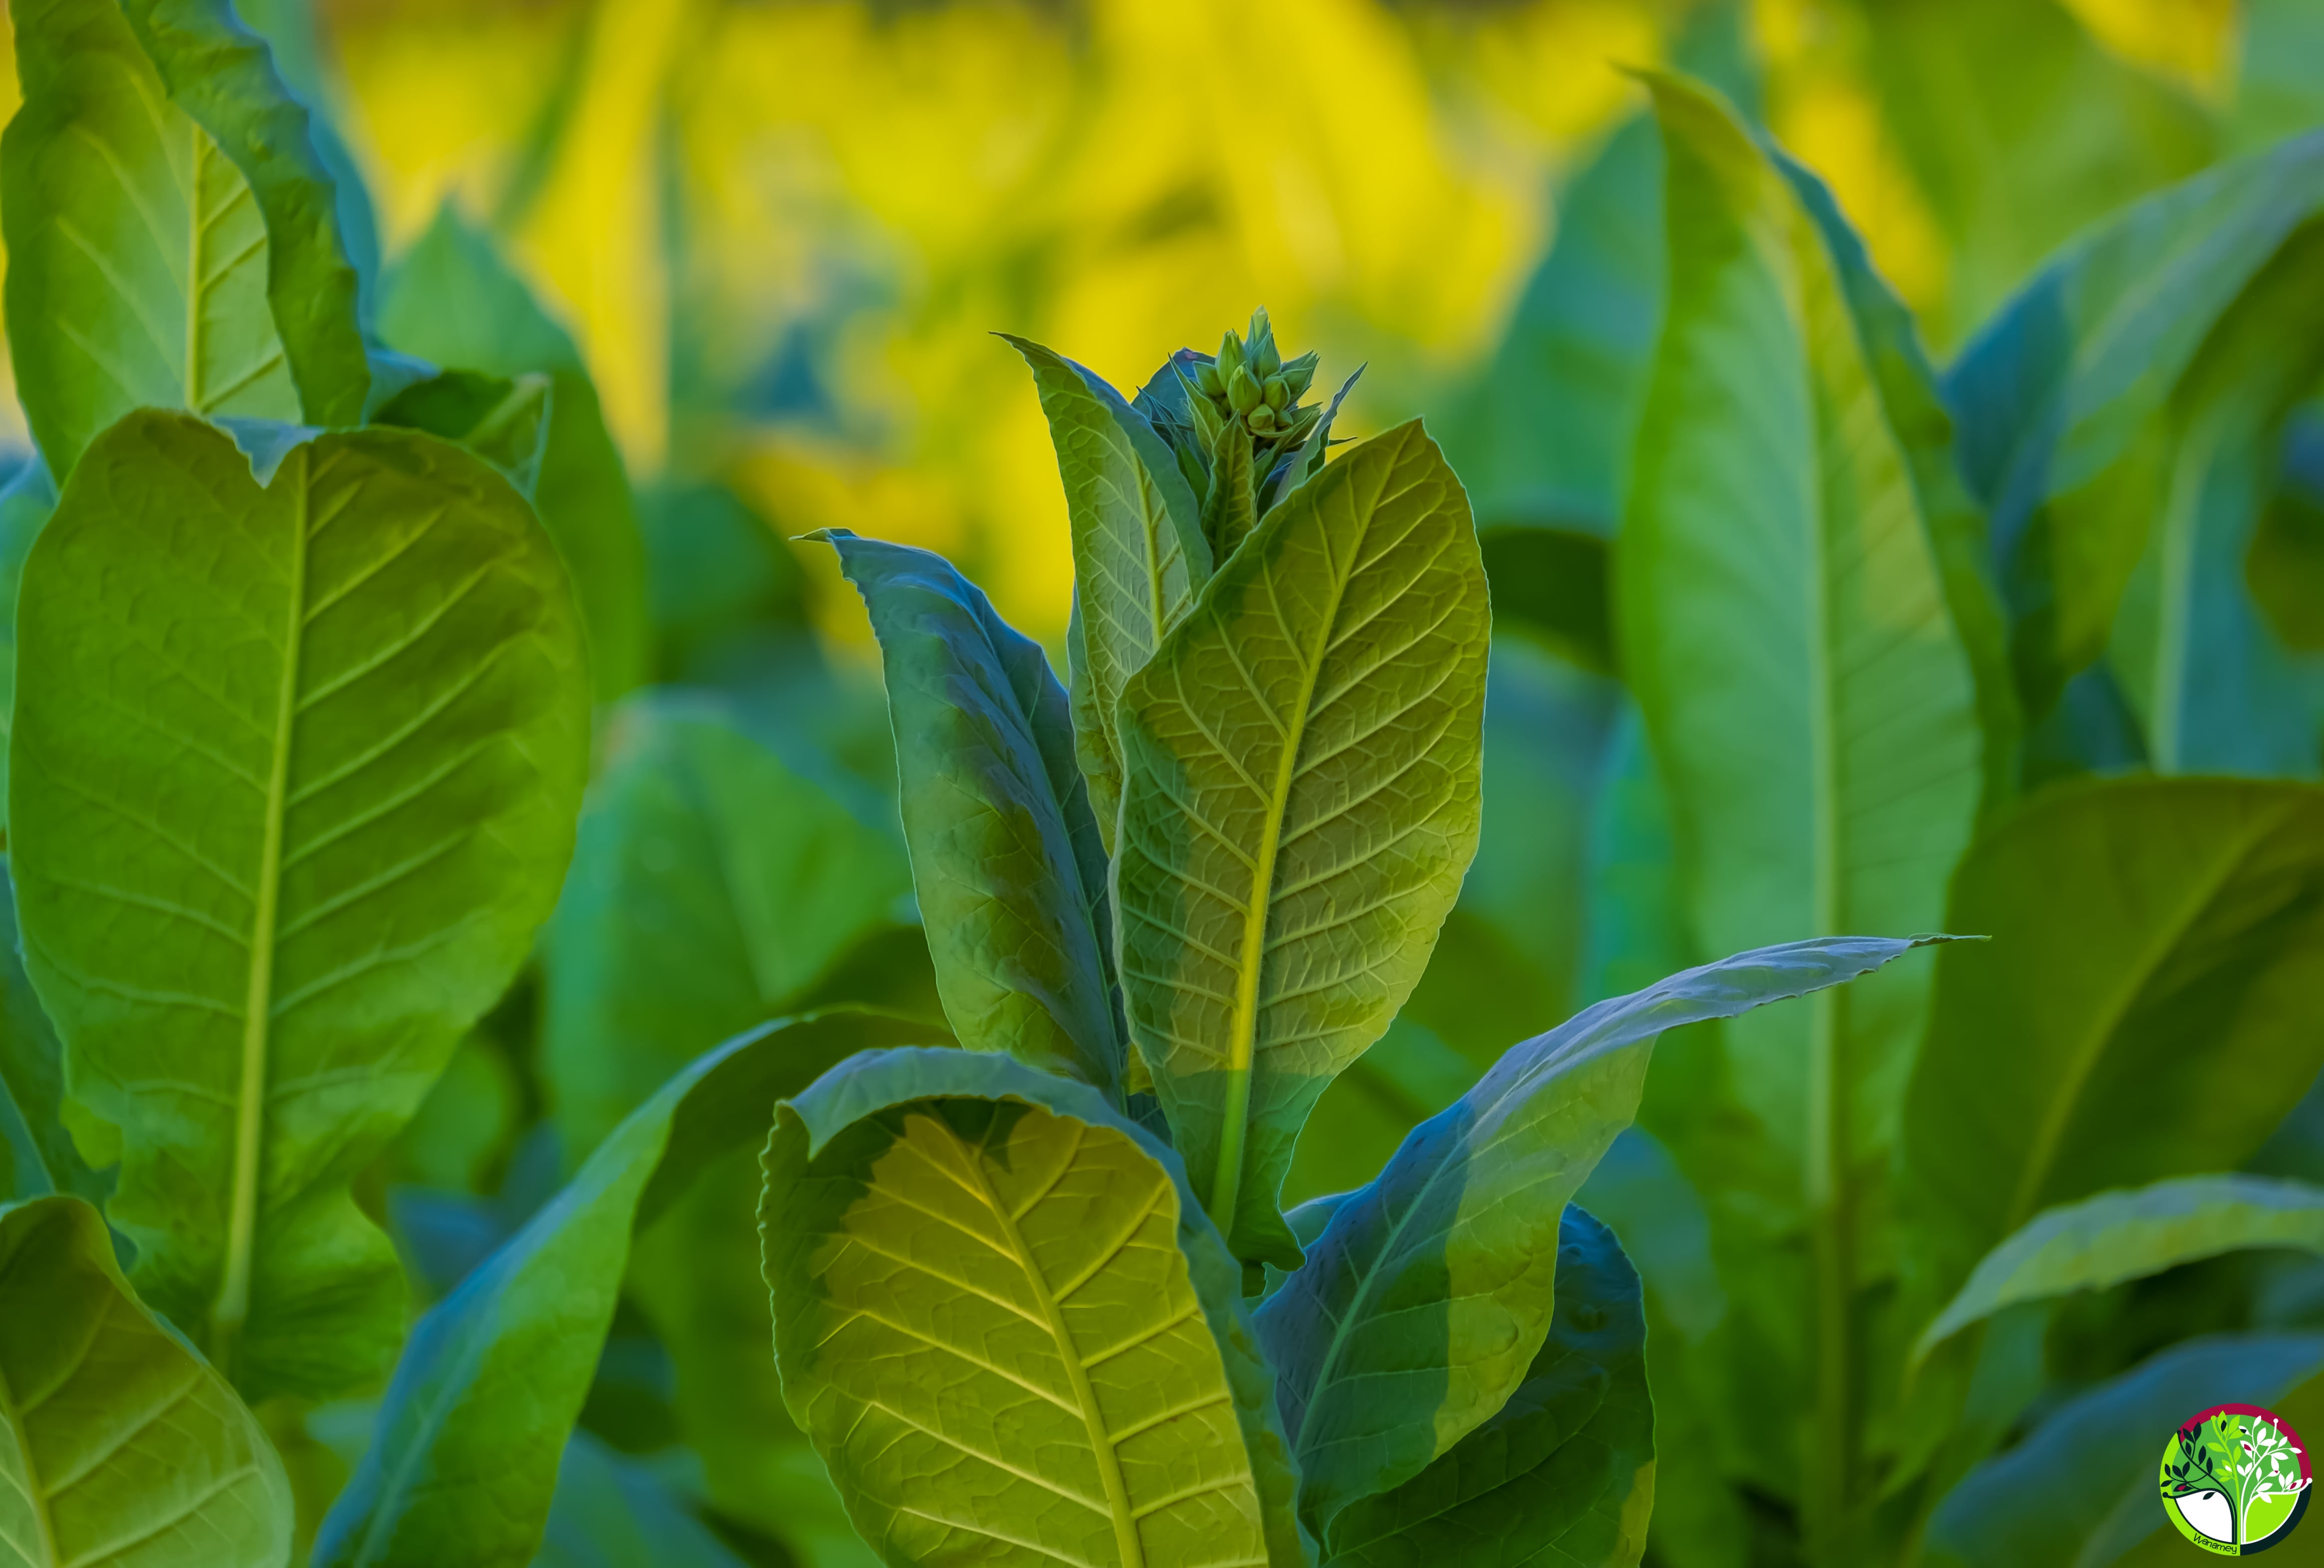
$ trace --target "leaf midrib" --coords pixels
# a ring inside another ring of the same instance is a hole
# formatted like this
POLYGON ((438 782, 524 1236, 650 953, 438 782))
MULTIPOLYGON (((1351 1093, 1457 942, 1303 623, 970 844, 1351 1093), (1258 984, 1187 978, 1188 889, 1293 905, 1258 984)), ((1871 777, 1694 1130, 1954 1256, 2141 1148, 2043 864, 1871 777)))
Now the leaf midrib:
POLYGON ((211 1314, 210 1352, 222 1375, 231 1377, 232 1353, 248 1314, 271 1034, 274 955, 290 756, 300 674, 311 494, 309 452, 303 447, 285 460, 298 465, 292 522, 285 636, 277 695, 276 719, 263 816, 246 982, 227 1248, 218 1296, 211 1314))
POLYGON ((30 1436, 14 1398, 5 1367, 0 1367, 0 1418, 5 1418, 22 1460, 24 1482, 23 1490, 36 1532, 35 1542, 42 1554, 29 1568, 54 1568, 59 1561, 54 1526, 34 1460, 30 1436))

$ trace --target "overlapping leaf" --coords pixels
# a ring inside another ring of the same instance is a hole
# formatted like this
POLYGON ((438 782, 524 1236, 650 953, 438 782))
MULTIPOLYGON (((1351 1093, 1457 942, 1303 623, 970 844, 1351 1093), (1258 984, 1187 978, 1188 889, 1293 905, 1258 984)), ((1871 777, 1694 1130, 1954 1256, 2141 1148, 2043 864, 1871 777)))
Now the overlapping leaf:
POLYGON ((1300 1256, 1278 1213, 1278 1195, 1300 1126, 1325 1085, 1379 1038, 1417 982, 1476 845, 1488 605, 1472 524, 1457 480, 1416 422, 1385 433, 1339 457, 1278 506, 1215 576, 1199 604, 1125 690, 1119 715, 1127 772, 1114 878, 1128 1018, 1197 1192, 1240 1258, 1289 1266, 1300 1256))
POLYGON ((30 1568, 199 1562, 208 1568, 286 1568, 292 1550, 292 1494, 281 1462, 259 1423, 220 1377, 180 1342, 139 1302, 115 1264, 112 1238, 96 1210, 75 1197, 55 1196, 0 1207, 0 1561, 30 1568))
POLYGON ((1196 1206, 1167 1148, 1111 1111, 1092 1090, 993 1055, 902 1050, 859 1056, 782 1108, 768 1151, 762 1230, 787 1402, 829 1465, 860 1531, 890 1564, 1038 1556, 1084 1568, 1305 1563, 1314 1554, 1292 1517, 1293 1473, 1274 1416, 1272 1389, 1240 1302, 1240 1270, 1196 1206))
POLYGON ((465 1029, 505 988, 554 897, 570 849, 588 742, 579 625, 549 540, 504 480, 457 449, 405 431, 244 430, 272 467, 267 485, 225 433, 184 414, 134 414, 88 448, 25 566, 10 789, 18 899, 28 969, 63 1039, 70 1102, 121 1162, 109 1217, 136 1245, 138 1287, 254 1398, 281 1389, 326 1396, 377 1373, 402 1328, 402 1287, 392 1249, 352 1202, 347 1185, 415 1108, 465 1029))

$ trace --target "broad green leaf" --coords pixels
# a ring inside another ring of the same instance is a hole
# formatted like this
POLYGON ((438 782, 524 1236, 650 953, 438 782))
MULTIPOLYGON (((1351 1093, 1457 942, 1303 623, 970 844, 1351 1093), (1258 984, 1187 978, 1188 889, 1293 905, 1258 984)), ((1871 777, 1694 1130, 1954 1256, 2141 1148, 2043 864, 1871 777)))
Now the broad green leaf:
POLYGON ((139 1565, 199 1563, 206 1568, 288 1568, 292 1548, 292 1496, 283 1469, 258 1421, 220 1377, 176 1339, 137 1299, 115 1262, 112 1239, 96 1209, 76 1197, 54 1196, 0 1207, 0 1561, 27 1568, 135 1568, 139 1565))
POLYGON ((277 1390, 326 1397, 380 1371, 404 1321, 401 1281, 392 1250, 354 1204, 347 1185, 411 1114, 466 1028, 504 991, 551 905, 569 853, 589 742, 580 630, 554 550, 520 497, 475 457, 410 431, 243 431, 278 465, 264 487, 228 436, 189 415, 134 413, 89 447, 25 565, 10 787, 18 903, 28 969, 63 1041, 69 1101, 121 1162, 108 1216, 137 1248, 137 1287, 254 1400, 277 1390))
POLYGON ((512 378, 469 371, 448 371, 417 381, 383 402, 371 422, 421 430, 465 447, 502 471, 528 500, 536 493, 552 410, 551 383, 547 376, 532 373, 512 378))
MULTIPOLYGON (((2064 1402, 2017 1446, 1979 1466, 1946 1497, 1929 1523, 1925 1562, 1935 1568, 2102 1568, 2157 1530, 2173 1536, 2157 1497, 2157 1465, 2163 1443, 2174 1427, 2199 1411, 2228 1401, 2273 1406, 2281 1394, 2324 1370, 2324 1337, 2310 1334, 2217 1335, 2175 1344, 2126 1374, 2064 1402)), ((2172 1559, 2194 1561, 2190 1547, 2172 1559)))
POLYGON ((1279 1194, 1300 1128, 1323 1088, 1381 1035, 1419 979, 1478 843, 1480 738, 1489 608, 1472 524, 1460 485, 1416 421, 1376 437, 1334 461, 1283 503, 1219 570, 1197 606, 1125 690, 1119 715, 1127 772, 1114 878, 1123 989, 1131 1027, 1201 1201, 1244 1260, 1295 1266, 1300 1254, 1279 1217, 1279 1194))
POLYGON ((742 1562, 642 1463, 616 1453, 586 1433, 577 1432, 567 1442, 540 1552, 532 1560, 531 1568, 743 1568, 742 1562))
POLYGON ((614 713, 563 897, 547 934, 540 1065, 568 1160, 576 1160, 682 1066, 720 1041, 797 1007, 849 951, 893 919, 910 890, 910 870, 894 827, 876 825, 878 805, 825 769, 821 779, 793 767, 709 706, 664 696, 634 698, 614 713))
MULTIPOLYGON (((1968 839, 1979 797, 1983 756, 1971 664, 1949 609, 1930 510, 1887 382, 1904 367, 1877 363, 1848 282, 1860 258, 1821 192, 1770 159, 1722 105, 1679 78, 1652 79, 1665 150, 1671 293, 1622 545, 1622 664, 1646 724, 1670 805, 1683 910, 1696 949, 1723 953, 1833 930, 1907 933, 1938 927, 1947 875, 1968 839)), ((1927 970, 1916 965, 1861 987, 1737 1023, 1724 1032, 1746 1107, 1784 1140, 1812 1209, 1831 1205, 1841 1174, 1888 1147, 1927 995, 1927 970)))
POLYGON ((1900 1193, 1932 1313, 1967 1280, 1978 1259, 2043 1210, 2111 1188, 2237 1167, 2254 1152, 2324 1065, 2324 1039, 2312 1026, 2312 997, 2324 977, 2324 791, 2296 785, 2130 779, 2049 789, 1992 830, 1962 862, 1947 918, 1994 938, 1941 955, 1931 1030, 1908 1094, 1900 1193))
POLYGON ((1915 1360, 1950 1335, 2010 1305, 2085 1289, 2098 1289, 2243 1248, 2297 1248, 2324 1253, 2324 1188, 2250 1176, 2224 1175, 2179 1178, 2136 1189, 2114 1191, 2043 1211, 1979 1260, 1967 1282, 1922 1334, 1914 1349, 1915 1360))
POLYGON ((1003 334, 1031 366, 1056 454, 1071 524, 1076 612, 1069 659, 1076 749, 1102 836, 1110 850, 1119 806, 1120 765, 1113 708, 1126 680, 1148 660, 1168 630, 1181 619, 1211 574, 1211 559, 1196 501, 1169 449, 1149 423, 1096 374, 1035 343, 1003 334))
POLYGON ((1248 429, 1232 420, 1227 423, 1215 447, 1209 486, 1203 503, 1202 525, 1214 567, 1229 560, 1257 524, 1256 484, 1254 442, 1248 429))
POLYGON ((650 1225, 722 1154, 758 1141, 773 1103, 853 1051, 936 1034, 930 1027, 867 1013, 831 1012, 779 1023, 728 1042, 688 1065, 600 1145, 570 1183, 415 1326, 381 1407, 370 1447, 316 1538, 315 1568, 386 1568, 457 1562, 471 1568, 522 1568, 540 1542, 563 1453, 606 1340, 635 1230, 650 1225))
POLYGON ((1416 1477, 1386 1493, 1356 1500, 1334 1517, 1328 1560, 1349 1568, 1435 1568, 1468 1562, 1576 1563, 1599 1568, 1632 1568, 1641 1558, 1655 1490, 1654 1423, 1645 1357, 1646 1330, 1638 1280, 1610 1230, 1578 1207, 1567 1205, 1561 1222, 1554 1304, 1549 1333, 1504 1407, 1416 1477))
POLYGON ((1314 1553, 1291 1516, 1294 1475, 1273 1411, 1272 1387, 1240 1301, 1240 1269, 1194 1203, 1172 1153, 1087 1088, 992 1054, 896 1050, 855 1058, 781 1108, 767 1153, 762 1234, 786 1400, 829 1466, 860 1532, 890 1564, 1039 1558, 1113 1568, 1310 1563, 1314 1553))
POLYGON ((275 78, 264 44, 242 28, 225 0, 28 0, 11 8, 24 105, 0 140, 0 225, 9 258, 6 297, 9 343, 32 434, 56 474, 68 476, 98 433, 140 405, 326 425, 359 420, 371 378, 355 311, 357 281, 336 232, 334 185, 309 143, 307 115, 275 78))
POLYGON ((646 678, 650 640, 646 611, 645 558, 635 503, 618 450, 606 429, 595 390, 569 337, 542 309, 484 234, 466 223, 448 203, 420 238, 388 271, 380 291, 379 330, 396 348, 446 366, 503 377, 542 374, 550 377, 550 407, 531 499, 571 573, 588 629, 595 694, 601 702, 620 696, 646 678))
POLYGON ((2209 340, 2277 292, 2255 288, 2301 229, 2324 213, 2324 132, 2212 169, 2148 198, 2068 246, 1987 322, 1947 374, 1945 392, 1958 425, 1961 466, 1972 492, 1991 512, 1991 549, 2011 627, 2013 667, 2029 716, 2048 712, 2070 678, 2098 656, 2170 478, 2172 443, 2166 437, 2172 402, 2209 340))
POLYGON ((1626 121, 1558 196, 1554 243, 1521 296, 1505 337, 1477 381, 1459 399, 1439 437, 1485 528, 1513 524, 1609 537, 1618 530, 1629 486, 1629 465, 1663 309, 1665 259, 1662 204, 1662 157, 1652 116, 1626 121))
POLYGON ((15 608, 24 559, 56 504, 57 491, 44 462, 36 455, 29 457, 0 491, 0 798, 5 798, 6 775, 5 755, 7 733, 13 722, 15 658, 15 608))
POLYGON ((919 902, 945 1010, 960 1043, 973 1050, 1006 1051, 1031 1064, 1073 1074, 1119 1104, 1127 1071, 1111 982, 1105 853, 1077 761, 1068 704, 1040 649, 1005 624, 981 592, 938 556, 833 530, 814 534, 837 549, 843 569, 862 595, 881 645, 898 759, 902 816, 919 902))
POLYGON ((1278 1369, 1283 1421, 1300 1464, 1302 1517, 1318 1533, 1357 1499, 1405 1484, 1495 1415, 1521 1380, 1550 1330, 1561 1213, 1608 1146, 1634 1116, 1654 1041, 1664 1030, 1807 994, 1872 973, 1928 939, 1834 937, 1759 950, 1675 975, 1644 992, 1599 1003, 1551 1031, 1512 1047, 1462 1100, 1414 1130, 1374 1183, 1340 1204, 1305 1262, 1256 1314, 1259 1333, 1278 1369))

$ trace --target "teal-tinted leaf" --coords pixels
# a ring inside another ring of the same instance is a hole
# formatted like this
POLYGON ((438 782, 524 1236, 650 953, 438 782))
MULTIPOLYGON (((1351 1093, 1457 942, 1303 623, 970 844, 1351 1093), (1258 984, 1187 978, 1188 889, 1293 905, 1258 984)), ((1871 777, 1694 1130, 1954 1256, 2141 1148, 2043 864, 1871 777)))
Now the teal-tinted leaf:
POLYGON ((1299 1130, 1322 1090, 1383 1032, 1419 978, 1475 848, 1489 606, 1472 524, 1457 481, 1416 421, 1368 441, 1296 491, 1219 571, 1196 609, 1128 687, 1119 714, 1128 770, 1115 877, 1128 1015, 1197 1193, 1240 1258, 1289 1268, 1300 1256, 1278 1214, 1279 1194, 1299 1130))
POLYGON ((855 1050, 931 1036, 930 1028, 867 1013, 831 1012, 773 1025, 724 1045, 689 1065, 605 1139, 567 1186, 416 1326, 387 1391, 369 1449, 320 1529, 312 1560, 318 1568, 392 1568, 456 1561, 479 1568, 522 1568, 540 1543, 564 1450, 605 1342, 635 1229, 651 1223, 722 1154, 758 1140, 776 1097, 796 1092, 820 1071, 855 1050))
POLYGON ((799 562, 772 523, 723 483, 665 483, 641 493, 640 520, 646 554, 651 623, 657 645, 656 673, 664 681, 716 684, 740 673, 761 678, 775 662, 765 656, 770 648, 807 643, 806 608, 809 589, 799 562))
POLYGON ((1913 1221, 1929 1313, 1964 1284, 1978 1259, 2042 1211, 2116 1187, 2237 1167, 2255 1151, 2324 1065, 2324 1038, 2313 1027, 2313 998, 2324 982, 2324 791, 2294 785, 2141 779, 2054 787, 1989 832, 1962 862, 1948 918, 1994 936, 1990 943, 1949 948, 1940 958, 1933 1016, 1907 1101, 1901 1196, 1913 1221))
POLYGON ((1008 1051, 1030 1063, 1072 1073, 1119 1102, 1127 1070, 1111 986, 1105 854, 1076 758, 1067 701, 1039 648, 1004 624, 983 595, 938 556, 833 530, 816 534, 838 550, 843 569, 862 595, 881 644, 897 752, 904 827, 941 995, 954 1033, 969 1049, 1008 1051))
POLYGON ((540 372, 551 378, 550 410, 532 501, 570 570, 588 628, 595 695, 604 701, 621 695, 646 677, 649 650, 644 555, 635 503, 621 458, 604 425, 597 393, 569 337, 541 308, 484 233, 467 224, 447 204, 420 240, 392 266, 381 287, 380 331, 395 347, 441 365, 512 378, 540 372))
POLYGON ((2063 1404, 2019 1445, 1979 1466, 1946 1497, 1929 1523, 1927 1560, 1933 1568, 2102 1568, 2153 1532, 2169 1530, 2156 1491, 2158 1454, 2172 1429, 2196 1413, 2226 1401, 2273 1406, 2282 1393, 2324 1370, 2324 1338, 2313 1335, 2215 1336, 2174 1345, 2129 1372, 2063 1404))
POLYGON ((1434 1568, 1470 1562, 1575 1563, 1598 1568, 1631 1568, 1642 1556, 1654 1493, 1653 1414, 1645 1359, 1646 1325, 1638 1280, 1611 1231, 1582 1210, 1568 1204, 1561 1222, 1554 1305, 1548 1334, 1504 1407, 1415 1478, 1386 1493, 1354 1501, 1332 1522, 1330 1562, 1352 1568, 1434 1568))
POLYGON ((1076 748, 1102 839, 1111 846, 1120 798, 1120 752, 1114 733, 1114 706, 1125 681, 1144 665, 1210 576, 1211 558, 1196 500, 1163 438, 1110 385, 1084 368, 1028 340, 1003 335, 1031 365, 1056 454, 1067 503, 1075 578, 1075 622, 1068 650, 1076 748))
POLYGON ((769 1148, 762 1230, 786 1400, 828 1463, 859 1530, 890 1564, 1042 1557, 1096 1568, 1307 1563, 1314 1554, 1292 1517, 1293 1474, 1275 1418, 1271 1386, 1240 1300, 1240 1269, 1199 1210, 1167 1147, 1114 1112, 1093 1090, 994 1055, 898 1050, 856 1058, 782 1108, 769 1148))
POLYGON ((1925 940, 1836 937, 1758 950, 1675 975, 1644 992, 1599 1003, 1554 1030, 1515 1047, 1454 1106, 1415 1130, 1375 1182, 1340 1204, 1304 1264, 1257 1314, 1257 1328, 1280 1371, 1282 1416, 1302 1470, 1302 1517, 1317 1531, 1356 1499, 1405 1484, 1500 1410, 1549 1333, 1561 1211, 1635 1111, 1654 1041, 1664 1030, 1806 994, 1874 972, 1925 940))
MULTIPOLYGON (((1949 610, 1929 510, 1834 250, 1835 212, 1820 223, 1797 187, 1720 103, 1675 78, 1653 80, 1666 155, 1671 299, 1640 442, 1620 576, 1623 669, 1645 716, 1671 808, 1683 909, 1697 950, 1723 953, 1832 930, 1906 933, 1938 927, 1947 876, 1968 839, 1980 793, 1982 751, 1972 668, 1949 610)), ((1757 1015, 1724 1031, 1746 1106, 1783 1138, 1813 1203, 1829 1204, 1837 1170, 1886 1148, 1920 1028, 1929 974, 1917 965, 1803 1007, 1757 1015)))
POLYGON ((198 1563, 208 1568, 285 1568, 292 1549, 292 1494, 282 1466, 256 1419, 220 1377, 185 1347, 141 1305, 115 1263, 112 1238, 96 1210, 76 1197, 54 1196, 0 1207, 0 1560, 30 1567, 198 1563))
POLYGON ((742 1563, 643 1464, 619 1455, 586 1433, 576 1432, 566 1444, 540 1548, 530 1568, 742 1568, 742 1563))
POLYGON ((1209 486, 1203 502, 1202 525, 1213 564, 1222 565, 1232 556, 1258 521, 1256 489, 1259 476, 1255 470, 1254 441, 1246 425, 1232 420, 1227 421, 1214 445, 1209 486))
POLYGON ((808 777, 708 708, 667 698, 635 698, 617 711, 579 835, 573 868, 547 942, 541 1064, 568 1158, 575 1160, 687 1062, 719 1041, 796 1006, 846 952, 891 919, 910 889, 910 870, 893 828, 864 820, 877 806, 834 794, 838 780, 808 777))
POLYGON ((14 891, 4 862, 0 862, 0 1144, 9 1155, 9 1169, 0 1171, 0 1195, 27 1198, 55 1193, 71 1194, 101 1203, 111 1185, 90 1168, 74 1144, 63 1120, 64 1084, 60 1048, 56 1033, 24 971, 17 936, 14 891))
POLYGON ((2324 132, 2208 171, 2147 198, 2073 244, 2031 281, 1978 334, 1947 374, 1945 392, 1957 422, 1963 474, 1991 515, 1991 547, 2011 627, 2013 665, 2029 715, 2046 713, 2070 678, 2098 657, 2167 484, 2172 443, 2164 437, 2172 403, 2207 342, 2273 291, 2253 290, 2297 232, 2324 211, 2324 132))
POLYGON ((24 559, 54 508, 58 495, 45 463, 36 454, 27 458, 0 491, 0 797, 5 797, 5 742, 13 719, 15 659, 15 609, 24 559))
POLYGON ((1625 705, 1608 740, 1587 851, 1589 927, 1579 986, 1581 999, 1592 1001, 1643 989, 1662 976, 1686 966, 1690 952, 1680 907, 1669 806, 1641 718, 1634 706, 1625 705))
POLYGON ((69 1102, 109 1139, 122 1164, 108 1216, 136 1245, 138 1287, 254 1399, 278 1389, 327 1397, 378 1372, 401 1331, 403 1290, 392 1250, 354 1204, 347 1185, 415 1109, 465 1030, 504 990, 551 905, 569 853, 589 741, 580 628, 553 549, 519 496, 478 460, 423 435, 383 429, 315 436, 291 449, 263 489, 234 441, 189 415, 134 413, 89 447, 25 565, 10 788, 18 901, 28 968, 64 1043, 69 1102))
POLYGON ((2137 1189, 2114 1191, 2044 1211, 1981 1259, 1964 1286, 1919 1338, 1915 1359, 1954 1333, 2012 1305, 2084 1289, 2098 1289, 2242 1248, 2298 1248, 2324 1253, 2324 1188, 2255 1176, 2225 1175, 2180 1178, 2137 1189))
POLYGON ((1290 473, 1272 504, 1280 504, 1291 493, 1320 471, 1329 459, 1333 428, 1342 406, 1366 368, 1360 364, 1340 386, 1304 443, 1289 460, 1290 473))
POLYGON ((1610 537, 1620 523, 1629 486, 1629 465, 1662 314, 1665 278, 1661 152, 1653 117, 1640 115, 1619 127, 1559 196, 1553 248, 1527 284, 1505 337, 1478 381, 1463 392, 1440 438, 1485 527, 1517 523, 1610 537))
POLYGON ((264 44, 242 28, 225 0, 38 0, 12 8, 25 103, 0 142, 0 219, 10 260, 6 294, 9 341, 30 425, 55 472, 68 475, 95 436, 139 405, 323 424, 354 424, 362 415, 370 373, 356 318, 356 278, 336 234, 334 186, 309 144, 307 115, 275 79, 264 44))
POLYGON ((447 371, 416 381, 383 403, 372 422, 421 430, 466 447, 501 470, 529 500, 535 495, 553 409, 550 378, 536 374, 504 378, 470 371, 447 371))

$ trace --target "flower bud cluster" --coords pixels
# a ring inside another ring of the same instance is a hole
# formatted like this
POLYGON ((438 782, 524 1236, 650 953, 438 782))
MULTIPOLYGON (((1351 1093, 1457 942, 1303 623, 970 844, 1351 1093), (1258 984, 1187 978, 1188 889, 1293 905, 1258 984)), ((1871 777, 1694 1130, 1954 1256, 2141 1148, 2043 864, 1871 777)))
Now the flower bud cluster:
POLYGON ((1224 334, 1215 359, 1196 363, 1192 376, 1194 389, 1212 403, 1222 420, 1241 420, 1257 441, 1287 447, 1304 438, 1320 416, 1320 407, 1299 405, 1313 381, 1319 356, 1312 351, 1286 362, 1281 358, 1264 308, 1253 313, 1249 331, 1240 338, 1231 329, 1224 334))

